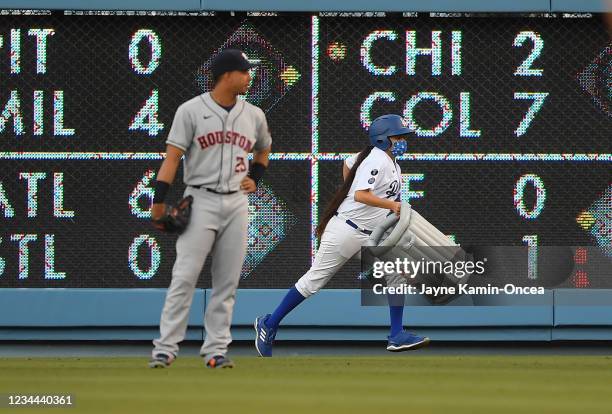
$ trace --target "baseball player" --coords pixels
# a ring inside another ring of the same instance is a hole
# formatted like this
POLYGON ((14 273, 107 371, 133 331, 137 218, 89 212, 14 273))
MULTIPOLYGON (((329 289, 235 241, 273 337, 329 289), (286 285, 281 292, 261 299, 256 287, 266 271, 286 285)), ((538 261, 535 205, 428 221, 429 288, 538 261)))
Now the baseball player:
MULTIPOLYGON (((369 130, 370 146, 354 156, 346 160, 343 166, 344 183, 335 195, 323 216, 320 224, 317 229, 317 235, 320 239, 320 245, 311 268, 297 282, 289 291, 273 313, 258 317, 255 321, 256 338, 255 345, 260 356, 267 357, 272 356, 273 343, 281 320, 292 310, 308 297, 318 292, 349 259, 359 252, 374 228, 386 217, 390 210, 399 216, 400 206, 401 170, 394 158, 405 152, 407 148, 406 137, 410 130, 403 125, 402 118, 397 115, 385 115, 373 120, 369 130)), ((403 314, 403 296, 402 305, 397 307, 390 297, 390 334, 388 338, 387 351, 401 351, 418 348, 428 344, 430 339, 411 334, 403 330, 402 320, 403 314)))
POLYGON ((251 80, 249 70, 253 66, 241 50, 228 49, 219 53, 213 60, 210 68, 214 83, 212 91, 192 98, 178 107, 167 140, 167 155, 157 175, 152 211, 153 223, 163 215, 166 208, 164 200, 170 186, 173 182, 180 161, 184 154, 184 170, 185 196, 193 196, 193 203, 189 225, 176 241, 176 258, 160 321, 160 337, 155 340, 150 367, 168 367, 178 355, 178 345, 184 338, 195 287, 207 255, 212 253, 212 293, 207 304, 204 320, 206 338, 200 352, 208 368, 233 368, 233 363, 226 355, 231 340, 230 327, 237 286, 246 251, 248 215, 248 193, 254 192, 268 164, 271 142, 271 138, 264 112, 259 108, 236 97, 247 92, 251 80), (250 169, 247 156, 252 150, 254 154, 250 169))

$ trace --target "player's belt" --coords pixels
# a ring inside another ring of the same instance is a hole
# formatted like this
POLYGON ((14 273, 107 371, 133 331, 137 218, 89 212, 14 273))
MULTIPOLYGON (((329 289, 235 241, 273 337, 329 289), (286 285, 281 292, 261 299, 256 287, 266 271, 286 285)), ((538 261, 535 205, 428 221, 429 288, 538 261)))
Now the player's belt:
POLYGON ((236 193, 239 191, 220 192, 213 189, 202 187, 204 186, 197 186, 191 185, 191 187, 198 189, 204 189, 209 192, 215 193, 216 194, 227 195, 236 193))
MULTIPOLYGON (((349 219, 346 219, 345 222, 350 226, 356 229, 365 234, 369 235, 373 232, 372 231, 360 228, 358 225, 349 219)), ((339 213, 337 212, 334 213, 335 216, 339 216, 339 213)))

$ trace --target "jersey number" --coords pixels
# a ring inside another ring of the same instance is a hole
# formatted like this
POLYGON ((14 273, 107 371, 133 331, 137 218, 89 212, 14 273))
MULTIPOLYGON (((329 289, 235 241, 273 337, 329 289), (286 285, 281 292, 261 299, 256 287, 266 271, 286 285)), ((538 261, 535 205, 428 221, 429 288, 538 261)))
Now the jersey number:
POLYGON ((237 157, 237 164, 235 168, 235 172, 238 173, 240 173, 246 171, 246 166, 245 162, 244 157, 237 157))

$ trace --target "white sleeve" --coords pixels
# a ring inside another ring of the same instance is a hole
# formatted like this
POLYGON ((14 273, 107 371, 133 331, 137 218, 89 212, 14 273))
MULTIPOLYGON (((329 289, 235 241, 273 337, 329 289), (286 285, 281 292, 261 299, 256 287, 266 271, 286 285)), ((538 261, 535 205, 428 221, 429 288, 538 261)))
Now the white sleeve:
POLYGON ((193 141, 194 135, 194 126, 190 116, 184 105, 180 105, 177 109, 166 143, 187 151, 193 141))
POLYGON ((371 190, 375 187, 377 182, 381 177, 383 173, 379 168, 376 161, 373 157, 367 157, 358 168, 356 174, 354 181, 355 191, 364 190, 371 190))
POLYGON ((257 133, 256 142, 254 146, 254 150, 262 150, 271 146, 272 140, 267 121, 265 114, 262 110, 259 110, 258 117, 257 133))
POLYGON ((355 163, 359 154, 355 154, 346 159, 345 162, 348 168, 351 169, 355 163))

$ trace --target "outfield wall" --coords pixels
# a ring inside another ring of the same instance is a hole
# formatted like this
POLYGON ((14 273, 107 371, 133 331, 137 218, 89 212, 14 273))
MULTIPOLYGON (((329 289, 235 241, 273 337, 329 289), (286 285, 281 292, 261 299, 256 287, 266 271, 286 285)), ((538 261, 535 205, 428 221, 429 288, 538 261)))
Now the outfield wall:
MULTIPOLYGON (((435 340, 454 341, 540 341, 563 340, 612 340, 612 290, 590 290, 556 289, 537 296, 516 296, 511 299, 480 296, 463 296, 445 306, 431 306, 422 297, 412 297, 405 310, 405 323, 409 328, 430 336, 435 340)), ((166 289, 1 289, 0 294, 0 340, 147 340, 155 337, 166 289)), ((388 324, 388 311, 386 307, 361 306, 359 290, 323 290, 301 305, 287 317, 278 336, 279 340, 383 340, 388 324)), ((243 289, 238 292, 233 322, 233 334, 235 340, 249 340, 253 338, 252 325, 255 317, 270 311, 281 299, 286 291, 278 290, 243 289)), ((187 340, 202 340, 204 333, 202 319, 210 290, 198 289, 195 294, 189 320, 187 340)))

